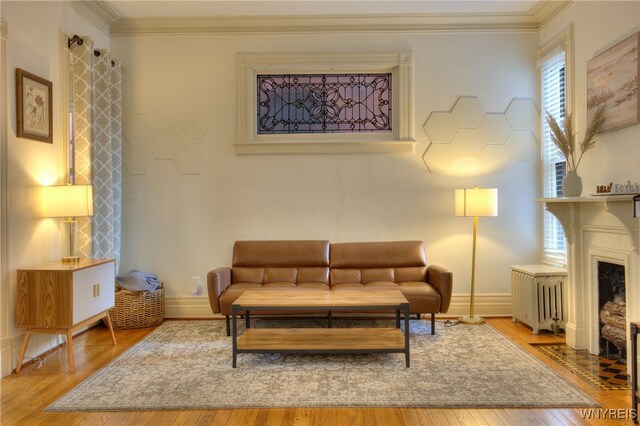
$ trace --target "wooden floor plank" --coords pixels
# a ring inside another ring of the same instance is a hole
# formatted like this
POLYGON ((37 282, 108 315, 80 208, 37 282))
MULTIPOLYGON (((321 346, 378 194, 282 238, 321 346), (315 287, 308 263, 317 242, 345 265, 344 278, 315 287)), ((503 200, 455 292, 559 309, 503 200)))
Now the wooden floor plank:
MULTIPOLYGON (((396 425, 458 425, 499 424, 590 425, 633 425, 631 419, 585 419, 579 408, 546 409, 483 409, 361 408, 314 408, 156 411, 132 412, 43 412, 46 407, 64 394, 150 333, 154 329, 116 330, 117 345, 113 347, 106 327, 98 326, 74 337, 76 374, 69 374, 66 347, 54 349, 39 369, 34 363, 25 364, 21 373, 8 376, 0 380, 0 424, 4 425, 117 425, 148 424, 159 426, 167 424, 182 425, 289 425, 396 425)), ((631 401, 630 391, 603 390, 590 385, 550 360, 529 344, 534 343, 563 343, 563 338, 549 333, 532 334, 530 328, 507 318, 494 318, 487 322, 519 346, 561 375, 570 383, 588 394, 602 405, 602 409, 629 409, 631 401)))

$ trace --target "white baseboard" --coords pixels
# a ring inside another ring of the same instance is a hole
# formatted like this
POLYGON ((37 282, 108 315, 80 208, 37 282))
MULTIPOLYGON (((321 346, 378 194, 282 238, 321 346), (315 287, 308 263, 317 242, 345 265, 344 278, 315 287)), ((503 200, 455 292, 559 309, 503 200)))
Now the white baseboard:
MULTIPOLYGON (((4 377, 12 373, 16 367, 19 354, 24 338, 24 331, 14 336, 6 336, 0 340, 1 352, 1 376, 4 377)), ((25 356, 24 363, 41 355, 63 343, 62 335, 36 334, 32 334, 30 340, 25 356)))
MULTIPOLYGON (((497 293, 493 294, 475 294, 475 315, 484 316, 502 316, 506 317, 511 316, 512 312, 511 303, 511 293, 497 293)), ((470 294, 453 294, 450 306, 446 316, 460 316, 469 314, 470 294)))
MULTIPOLYGON (((209 303, 208 296, 190 296, 184 297, 174 296, 170 296, 165 298, 165 318, 208 318, 217 317, 220 315, 212 313, 209 303)), ((475 314, 485 316, 511 316, 511 293, 499 293, 497 294, 477 294, 475 297, 475 314)), ((451 304, 446 316, 459 316, 469 314, 469 300, 470 296, 467 294, 453 294, 451 304)))
POLYGON ((214 314, 211 309, 209 302, 208 296, 169 296, 165 298, 165 318, 210 318, 219 316, 219 314, 214 314))

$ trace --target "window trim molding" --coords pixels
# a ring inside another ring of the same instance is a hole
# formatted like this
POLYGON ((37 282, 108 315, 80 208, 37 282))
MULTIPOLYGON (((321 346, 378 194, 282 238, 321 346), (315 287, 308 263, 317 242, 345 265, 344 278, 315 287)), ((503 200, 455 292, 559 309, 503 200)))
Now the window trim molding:
MULTIPOLYGON (((549 40, 538 49, 538 55, 537 66, 541 73, 542 63, 557 50, 561 48, 565 53, 565 113, 570 114, 574 109, 574 86, 575 82, 574 67, 574 26, 571 22, 567 27, 549 40)), ((541 238, 540 251, 541 264, 542 263, 554 266, 566 267, 567 257, 567 252, 563 259, 545 248, 545 240, 544 207, 541 206, 542 211, 540 215, 541 238)), ((540 192, 544 194, 544 163, 540 154, 539 178, 540 192)), ((542 135, 540 147, 544 150, 544 141, 543 122, 545 115, 545 110, 541 111, 540 134, 542 135)), ((540 85, 540 102, 541 108, 543 108, 542 95, 542 88, 540 85)), ((539 80, 541 76, 539 72, 539 80)))
POLYGON ((255 154, 296 154, 365 153, 413 153, 415 144, 413 124, 413 52, 374 52, 372 53, 237 53, 236 58, 236 70, 237 74, 236 89, 236 136, 235 150, 238 155, 255 154), (257 112, 255 99, 257 95, 257 74, 285 74, 296 73, 308 73, 312 74, 329 73, 391 73, 393 90, 392 117, 393 128, 391 133, 376 134, 370 133, 284 134, 257 134, 256 122, 257 112))
MULTIPOLYGON (((565 106, 567 115, 573 112, 573 97, 575 80, 574 69, 574 26, 572 22, 561 32, 552 38, 539 48, 537 66, 539 70, 542 63, 547 56, 557 49, 564 49, 566 58, 565 63, 565 72, 568 82, 565 87, 566 92, 566 96, 565 106)), ((542 116, 544 118, 544 110, 542 116)), ((542 105, 541 100, 539 105, 542 105)))

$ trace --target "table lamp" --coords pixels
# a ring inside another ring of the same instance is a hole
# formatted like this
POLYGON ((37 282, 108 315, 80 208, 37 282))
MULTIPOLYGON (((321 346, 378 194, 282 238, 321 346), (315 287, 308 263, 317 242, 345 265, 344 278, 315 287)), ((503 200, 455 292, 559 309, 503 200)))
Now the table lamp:
POLYGON ((471 283, 470 308, 470 314, 459 318, 459 321, 464 324, 482 324, 486 321, 481 317, 474 316, 475 278, 476 252, 476 240, 478 221, 478 217, 483 216, 497 216, 497 189, 493 188, 488 189, 475 187, 467 189, 455 189, 455 216, 473 217, 473 237, 472 260, 471 283))
POLYGON ((63 263, 79 261, 79 256, 74 255, 74 225, 76 217, 93 216, 93 206, 92 185, 57 185, 42 187, 42 195, 43 217, 57 218, 60 217, 64 218, 63 223, 68 223, 68 254, 61 259, 63 263))

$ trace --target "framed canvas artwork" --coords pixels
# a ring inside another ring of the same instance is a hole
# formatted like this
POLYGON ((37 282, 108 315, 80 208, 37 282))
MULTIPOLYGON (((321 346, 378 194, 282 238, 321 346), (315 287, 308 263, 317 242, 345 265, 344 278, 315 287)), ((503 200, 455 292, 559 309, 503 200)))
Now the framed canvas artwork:
POLYGON ((52 136, 52 83, 49 81, 21 69, 17 68, 16 75, 17 137, 26 138, 49 143, 53 143, 52 136))
POLYGON ((592 117, 599 106, 605 104, 605 116, 599 132, 603 132, 637 124, 640 120, 640 103, 638 94, 640 69, 638 49, 640 44, 640 31, 620 42, 588 61, 587 66, 587 104, 588 122, 591 122, 592 117))

